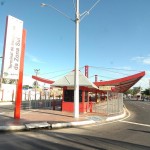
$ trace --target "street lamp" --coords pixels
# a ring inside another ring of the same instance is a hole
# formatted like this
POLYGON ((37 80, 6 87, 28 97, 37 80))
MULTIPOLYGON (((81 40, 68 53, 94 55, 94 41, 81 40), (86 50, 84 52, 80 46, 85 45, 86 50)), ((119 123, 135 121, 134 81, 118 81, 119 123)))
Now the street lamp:
POLYGON ((79 0, 77 0, 76 5, 76 17, 75 21, 76 27, 76 31, 75 35, 76 33, 75 38, 76 36, 75 41, 75 70, 74 74, 75 72, 74 79, 74 116, 75 118, 79 118, 79 26, 80 20, 79 5, 79 0))
POLYGON ((55 7, 54 6, 43 3, 41 3, 42 8, 43 7, 47 6, 50 7, 62 15, 74 22, 75 22, 75 31, 76 29, 75 34, 75 58, 74 75, 74 116, 75 118, 79 118, 79 24, 82 19, 87 15, 89 15, 90 11, 101 1, 99 0, 97 0, 95 4, 87 11, 83 12, 85 13, 80 14, 79 9, 79 0, 76 0, 75 17, 75 19, 73 19, 67 15, 63 12, 59 10, 55 7))

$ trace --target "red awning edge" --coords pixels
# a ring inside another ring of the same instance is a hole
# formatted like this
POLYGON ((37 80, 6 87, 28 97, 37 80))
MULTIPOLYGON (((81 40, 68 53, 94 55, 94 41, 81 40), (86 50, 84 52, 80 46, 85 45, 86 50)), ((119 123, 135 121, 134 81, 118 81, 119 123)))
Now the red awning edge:
POLYGON ((41 82, 48 83, 46 84, 50 84, 54 83, 54 81, 47 79, 36 76, 33 75, 32 78, 41 82))
POLYGON ((105 81, 94 82, 95 85, 99 87, 100 86, 116 86, 116 91, 119 92, 124 92, 126 91, 139 81, 145 74, 145 71, 141 72, 136 74, 121 78, 113 80, 105 81))

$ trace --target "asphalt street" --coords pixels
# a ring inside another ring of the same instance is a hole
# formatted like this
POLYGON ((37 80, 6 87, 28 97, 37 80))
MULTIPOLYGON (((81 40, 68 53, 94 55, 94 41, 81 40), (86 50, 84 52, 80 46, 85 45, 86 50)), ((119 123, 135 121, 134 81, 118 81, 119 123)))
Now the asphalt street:
POLYGON ((50 149, 57 150, 71 150, 78 150, 76 149, 85 150, 150 150, 150 116, 149 118, 150 110, 150 102, 137 101, 133 101, 125 101, 125 104, 129 111, 129 115, 125 118, 121 120, 100 124, 99 123, 80 127, 72 128, 68 128, 56 130, 33 130, 29 132, 11 132, 13 133, 8 132, 0 134, 0 149, 10 150, 8 149, 14 150, 18 149, 22 150, 34 150, 32 149, 41 150, 41 149, 46 150, 50 149))

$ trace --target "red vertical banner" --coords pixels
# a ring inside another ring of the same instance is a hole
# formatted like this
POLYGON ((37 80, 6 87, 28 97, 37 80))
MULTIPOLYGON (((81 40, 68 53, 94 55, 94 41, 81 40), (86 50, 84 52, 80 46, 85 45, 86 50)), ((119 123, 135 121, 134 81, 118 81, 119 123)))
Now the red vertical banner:
POLYGON ((26 43, 26 31, 27 30, 23 29, 22 40, 22 46, 21 51, 20 64, 19 77, 18 82, 16 86, 16 100, 14 112, 14 119, 20 119, 20 114, 22 99, 22 88, 23 78, 24 62, 25 49, 26 43))

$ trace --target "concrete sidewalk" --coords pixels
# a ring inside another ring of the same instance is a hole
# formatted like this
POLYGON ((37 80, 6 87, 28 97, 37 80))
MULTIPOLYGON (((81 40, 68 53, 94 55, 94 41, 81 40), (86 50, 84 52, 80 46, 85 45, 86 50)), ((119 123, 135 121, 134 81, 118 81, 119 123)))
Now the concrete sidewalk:
POLYGON ((0 131, 9 131, 26 130, 46 128, 51 129, 61 128, 68 127, 72 127, 84 125, 93 124, 98 122, 99 123, 107 122, 110 121, 118 119, 120 119, 126 116, 126 112, 124 108, 124 112, 121 114, 109 116, 107 116, 97 113, 90 113, 80 114, 80 116, 78 119, 74 118, 74 117, 73 113, 59 111, 55 110, 41 109, 30 109, 28 110, 21 110, 21 119, 17 120, 13 118, 14 114, 13 112, 0 112, 0 131))

